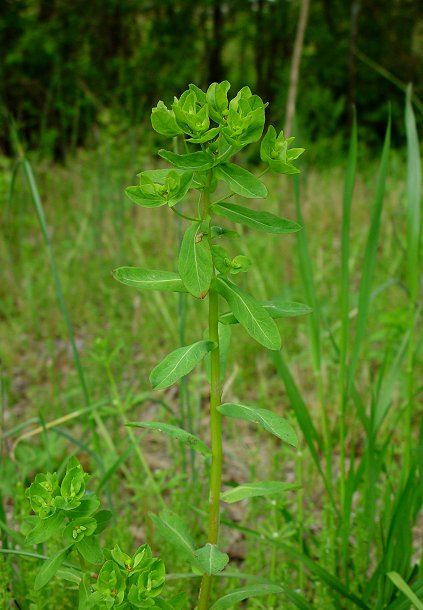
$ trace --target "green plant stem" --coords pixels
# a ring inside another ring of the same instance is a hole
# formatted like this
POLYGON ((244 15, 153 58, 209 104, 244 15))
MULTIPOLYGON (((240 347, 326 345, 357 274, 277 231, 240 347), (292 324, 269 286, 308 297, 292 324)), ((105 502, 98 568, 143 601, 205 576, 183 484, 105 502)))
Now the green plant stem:
MULTIPOLYGON (((210 480, 208 542, 213 545, 218 543, 220 516, 220 498, 222 463, 222 417, 217 408, 221 401, 220 378, 220 357, 218 327, 218 293, 212 289, 209 292, 209 339, 218 345, 211 353, 210 410, 210 423, 212 456, 210 480)), ((198 610, 208 610, 212 579, 212 575, 203 574, 199 596, 198 610)), ((204 199, 204 217, 208 217, 209 209, 209 185, 206 187, 204 199)), ((208 183, 210 185, 211 172, 208 183)))

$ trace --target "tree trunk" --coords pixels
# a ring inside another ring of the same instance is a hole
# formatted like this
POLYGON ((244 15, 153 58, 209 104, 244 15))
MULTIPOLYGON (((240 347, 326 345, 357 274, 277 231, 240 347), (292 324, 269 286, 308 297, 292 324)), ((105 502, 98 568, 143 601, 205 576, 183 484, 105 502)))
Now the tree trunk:
POLYGON ((299 74, 305 32, 308 20, 310 4, 310 0, 302 0, 293 53, 291 65, 290 80, 287 103, 285 124, 284 128, 285 136, 289 136, 292 128, 292 124, 295 112, 298 88, 299 74))

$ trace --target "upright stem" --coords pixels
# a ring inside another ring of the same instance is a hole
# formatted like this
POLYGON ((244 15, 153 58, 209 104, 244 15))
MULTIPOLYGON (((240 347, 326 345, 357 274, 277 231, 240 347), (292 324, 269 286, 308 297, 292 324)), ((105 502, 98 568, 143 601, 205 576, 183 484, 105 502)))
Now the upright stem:
MULTIPOLYGON (((217 545, 218 541, 220 516, 220 497, 222 462, 222 417, 217 408, 221 401, 220 378, 220 357, 218 327, 218 293, 210 288, 209 295, 209 339, 218 345, 211 353, 210 410, 210 427, 212 456, 210 480, 209 512, 208 543, 217 545)), ((198 610, 208 610, 212 579, 211 575, 203 574, 199 596, 198 610)), ((204 216, 207 217, 209 210, 209 193, 207 187, 204 196, 204 216)))

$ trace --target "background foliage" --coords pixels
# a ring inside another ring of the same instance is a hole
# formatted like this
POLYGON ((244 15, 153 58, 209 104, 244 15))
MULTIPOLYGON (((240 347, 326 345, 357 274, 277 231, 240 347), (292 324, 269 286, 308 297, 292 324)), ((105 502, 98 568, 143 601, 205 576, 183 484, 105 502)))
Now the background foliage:
MULTIPOLYGON (((284 116, 290 64, 299 11, 299 2, 283 0, 206 0, 199 2, 186 0, 5 0, 0 7, 0 89, 3 106, 16 120, 29 145, 57 157, 81 144, 94 141, 99 128, 124 130, 141 122, 159 98, 169 102, 169 92, 182 92, 190 81, 204 86, 213 81, 230 80, 235 90, 246 84, 269 103, 273 116, 268 120, 277 120, 284 116)), ((382 77, 379 70, 386 70, 402 83, 413 81, 417 95, 423 95, 423 9, 420 0, 314 0, 311 5, 302 63, 298 120, 310 137, 331 137, 345 131, 349 122, 351 105, 356 104, 362 127, 367 129, 370 143, 381 136, 386 120, 386 100, 392 100, 394 119, 401 116, 403 97, 397 85, 382 77), (369 67, 367 57, 377 64, 369 67)), ((0 134, 0 146, 11 151, 5 128, 0 134)))

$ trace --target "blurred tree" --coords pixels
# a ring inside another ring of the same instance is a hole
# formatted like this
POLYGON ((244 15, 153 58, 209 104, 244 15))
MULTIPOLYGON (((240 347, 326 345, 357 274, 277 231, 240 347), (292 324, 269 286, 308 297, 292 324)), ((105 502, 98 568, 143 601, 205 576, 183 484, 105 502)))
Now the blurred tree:
MULTIPOLYGON (((0 104, 14 117, 27 144, 44 154, 59 157, 88 141, 96 129, 124 130, 143 121, 159 98, 171 103, 170 93, 183 90, 190 81, 206 86, 210 81, 228 78, 235 88, 247 84, 273 105, 273 120, 283 121, 300 0, 206 0, 200 3, 189 0, 23 0, 3 0, 0 6, 0 104)), ((301 93, 297 108, 297 117, 311 138, 330 137, 346 130, 348 109, 356 101, 360 122, 378 139, 386 120, 386 102, 392 100, 394 115, 402 116, 403 94, 374 67, 379 65, 404 83, 412 79, 417 95, 423 94, 422 0, 315 0, 311 4, 307 36, 302 58, 301 93), (375 64, 362 62, 368 56, 375 64)), ((0 145, 7 154, 11 152, 6 127, 0 134, 0 145)))

